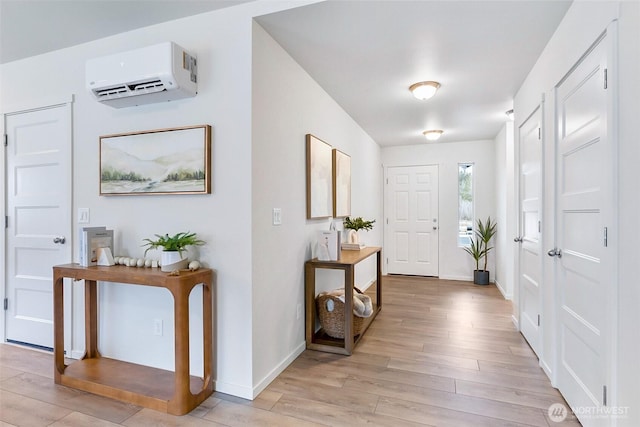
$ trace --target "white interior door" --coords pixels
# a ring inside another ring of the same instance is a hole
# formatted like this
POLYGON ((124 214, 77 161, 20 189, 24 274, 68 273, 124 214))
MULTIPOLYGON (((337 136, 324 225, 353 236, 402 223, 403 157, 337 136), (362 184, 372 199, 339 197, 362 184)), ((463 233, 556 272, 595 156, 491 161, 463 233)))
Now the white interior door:
POLYGON ((534 351, 539 355, 540 337, 541 287, 542 278, 541 243, 542 159, 542 106, 539 106, 519 128, 518 139, 519 165, 519 234, 515 240, 519 242, 518 261, 518 281, 520 300, 520 329, 534 351))
MULTIPOLYGON (((608 317, 612 311, 611 296, 615 291, 611 249, 607 248, 606 230, 611 225, 614 193, 612 143, 607 128, 614 122, 607 117, 607 85, 611 84, 611 72, 607 81, 607 68, 608 42, 606 36, 593 47, 556 88, 557 116, 557 206, 556 210, 557 232, 557 246, 548 255, 556 257, 558 332, 558 387, 572 407, 597 408, 606 405, 607 368, 613 361, 609 359, 607 350, 612 327, 608 317)), ((610 421, 605 418, 577 415, 584 426, 606 424, 610 421)))
POLYGON ((7 340, 49 348, 53 347, 52 286, 52 266, 71 262, 71 114, 70 103, 59 106, 5 115, 5 128, 7 136, 6 155, 6 210, 7 216, 6 267, 5 336, 7 340))
POLYGON ((439 233, 438 210, 438 166, 434 165, 423 166, 391 167, 387 169, 385 210, 387 219, 385 238, 387 267, 387 273, 426 276, 438 276, 438 237, 439 233))

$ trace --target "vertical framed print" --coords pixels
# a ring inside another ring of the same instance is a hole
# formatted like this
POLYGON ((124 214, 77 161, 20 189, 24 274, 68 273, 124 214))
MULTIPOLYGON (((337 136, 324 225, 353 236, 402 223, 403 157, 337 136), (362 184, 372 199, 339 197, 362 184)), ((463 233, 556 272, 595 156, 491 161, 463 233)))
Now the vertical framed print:
POLYGON ((307 219, 327 218, 332 216, 333 210, 333 173, 332 146, 310 134, 306 134, 306 189, 307 219))
POLYGON ((336 149, 333 149, 332 164, 333 162, 333 218, 343 218, 351 215, 351 161, 350 156, 336 149))

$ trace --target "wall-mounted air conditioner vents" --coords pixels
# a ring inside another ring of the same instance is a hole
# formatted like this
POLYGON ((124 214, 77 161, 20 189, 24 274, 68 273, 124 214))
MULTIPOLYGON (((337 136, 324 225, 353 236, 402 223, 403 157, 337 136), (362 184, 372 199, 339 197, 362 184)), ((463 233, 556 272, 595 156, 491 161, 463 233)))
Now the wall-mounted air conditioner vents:
POLYGON ((197 59, 175 43, 167 42, 148 47, 90 60, 86 64, 86 81, 87 87, 99 102, 118 108, 151 103, 170 101, 195 96, 197 92, 197 59))

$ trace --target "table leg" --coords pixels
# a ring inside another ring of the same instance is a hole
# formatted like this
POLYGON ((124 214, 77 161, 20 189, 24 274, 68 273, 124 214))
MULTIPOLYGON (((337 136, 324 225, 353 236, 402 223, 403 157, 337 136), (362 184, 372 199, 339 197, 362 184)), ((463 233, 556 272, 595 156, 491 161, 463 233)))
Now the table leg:
POLYGON ((345 268, 345 305, 344 310, 345 326, 344 331, 345 329, 344 347, 348 355, 351 355, 354 347, 353 320, 353 301, 355 269, 353 265, 350 265, 345 268))
POLYGON ((54 272, 53 291, 53 300, 54 304, 53 308, 54 314, 53 318, 54 326, 54 352, 55 366, 54 375, 55 383, 59 384, 61 380, 61 376, 64 372, 65 368, 64 359, 64 312, 63 289, 63 277, 57 276, 54 272))
POLYGON ((204 373, 204 383, 203 385, 204 389, 213 388, 213 330, 214 330, 212 310, 213 298, 213 286, 211 282, 207 283, 203 283, 203 331, 204 373))
POLYGON ((308 261, 305 265, 305 334, 307 349, 313 342, 314 330, 316 321, 315 310, 315 269, 308 261))
POLYGON ((192 395, 190 389, 190 372, 189 349, 189 293, 182 290, 172 291, 174 299, 175 367, 175 380, 174 395, 169 404, 172 409, 171 413, 186 413, 192 395))
POLYGON ((98 325, 97 302, 97 285, 96 281, 89 280, 85 280, 85 352, 82 359, 93 358, 99 358, 100 354, 98 350, 98 325))
POLYGON ((377 253, 377 262, 376 285, 376 299, 377 307, 381 309, 382 303, 382 287, 381 283, 382 271, 382 252, 380 249, 377 253))

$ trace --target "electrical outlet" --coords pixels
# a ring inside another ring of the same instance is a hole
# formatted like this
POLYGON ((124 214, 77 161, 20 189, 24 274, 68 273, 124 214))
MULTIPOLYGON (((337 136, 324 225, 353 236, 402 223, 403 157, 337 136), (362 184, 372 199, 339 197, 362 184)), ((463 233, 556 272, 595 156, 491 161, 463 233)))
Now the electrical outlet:
POLYGON ((302 304, 298 303, 297 305, 296 316, 297 320, 300 320, 302 316, 302 304))
POLYGON ((158 336, 162 336, 163 334, 163 324, 162 319, 154 319, 153 328, 154 335, 158 336))

